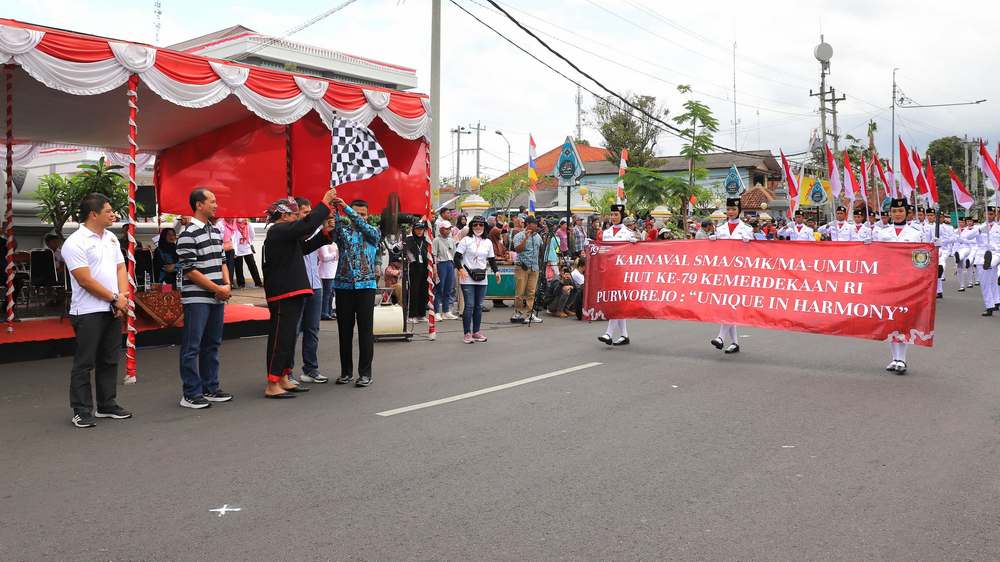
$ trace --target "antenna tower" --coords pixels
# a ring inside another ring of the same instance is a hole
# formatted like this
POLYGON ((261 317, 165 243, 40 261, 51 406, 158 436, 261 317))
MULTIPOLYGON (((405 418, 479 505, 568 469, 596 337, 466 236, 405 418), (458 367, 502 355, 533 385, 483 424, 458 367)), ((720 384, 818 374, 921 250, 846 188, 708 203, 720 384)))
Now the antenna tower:
POLYGON ((154 3, 155 27, 155 45, 159 47, 159 35, 161 27, 161 15, 162 13, 160 0, 155 0, 154 3))
POLYGON ((582 135, 582 104, 583 100, 582 95, 582 91, 580 85, 578 84, 577 92, 575 100, 577 105, 576 142, 580 142, 582 135))

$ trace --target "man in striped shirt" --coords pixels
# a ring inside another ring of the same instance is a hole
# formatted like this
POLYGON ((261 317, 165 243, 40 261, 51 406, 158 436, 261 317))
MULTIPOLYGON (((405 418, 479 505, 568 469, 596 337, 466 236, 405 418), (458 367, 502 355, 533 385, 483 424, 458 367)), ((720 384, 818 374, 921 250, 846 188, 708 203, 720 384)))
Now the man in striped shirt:
POLYGON ((224 323, 224 308, 231 295, 231 289, 228 268, 224 266, 223 234, 213 225, 217 204, 215 195, 206 188, 196 188, 188 197, 193 213, 191 221, 179 235, 176 246, 180 269, 188 281, 183 284, 181 301, 183 306, 184 322, 179 361, 183 390, 182 407, 197 409, 210 407, 212 403, 229 401, 233 397, 220 389, 218 377, 219 364, 218 351, 222 338, 224 323))

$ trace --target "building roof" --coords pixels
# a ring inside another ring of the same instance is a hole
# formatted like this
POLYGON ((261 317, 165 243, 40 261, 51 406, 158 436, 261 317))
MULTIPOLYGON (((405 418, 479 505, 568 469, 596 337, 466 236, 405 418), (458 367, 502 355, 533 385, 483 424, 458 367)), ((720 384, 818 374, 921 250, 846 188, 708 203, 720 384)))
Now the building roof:
MULTIPOLYGON (((724 152, 703 154, 706 160, 698 164, 698 167, 709 169, 727 169, 733 166, 740 168, 752 168, 780 172, 779 165, 770 150, 756 150, 737 153, 724 152)), ((685 157, 677 155, 661 157, 666 161, 656 169, 662 172, 688 171, 688 161, 685 157)))
POLYGON ((773 191, 761 184, 757 184, 744 192, 741 197, 741 205, 743 210, 748 211, 761 211, 761 203, 768 203, 776 198, 773 191))
MULTIPOLYGON (((604 148, 591 146, 580 144, 576 144, 577 150, 583 163, 588 175, 595 173, 591 171, 591 165, 596 162, 606 162, 605 155, 609 155, 612 153, 604 148)), ((539 187, 543 182, 543 177, 547 176, 551 177, 551 173, 556 166, 562 146, 562 144, 538 156, 535 161, 539 178, 539 187)), ((528 168, 527 162, 512 170, 526 172, 528 168)), ((504 174, 495 179, 497 180, 505 178, 507 174, 504 174)), ((614 173, 617 173, 617 166, 614 173)))
POLYGON ((213 32, 185 41, 165 47, 168 49, 179 51, 190 51, 224 39, 237 37, 248 34, 255 34, 256 32, 241 25, 234 25, 234 26, 213 32))

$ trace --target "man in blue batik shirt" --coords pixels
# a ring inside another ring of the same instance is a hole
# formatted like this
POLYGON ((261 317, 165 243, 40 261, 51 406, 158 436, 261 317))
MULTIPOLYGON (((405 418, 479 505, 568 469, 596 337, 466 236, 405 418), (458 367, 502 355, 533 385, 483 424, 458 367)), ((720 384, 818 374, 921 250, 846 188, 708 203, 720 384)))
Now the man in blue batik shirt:
POLYGON ((359 334, 359 361, 357 386, 364 387, 371 385, 372 376, 371 369, 374 348, 373 329, 373 316, 376 287, 376 256, 380 235, 379 229, 367 223, 368 203, 362 200, 355 200, 349 206, 339 197, 335 202, 335 213, 336 225, 331 236, 339 251, 339 259, 334 282, 341 364, 341 376, 336 380, 337 384, 347 384, 353 381, 353 334, 356 320, 359 334), (341 209, 351 225, 346 227, 341 221, 341 209))

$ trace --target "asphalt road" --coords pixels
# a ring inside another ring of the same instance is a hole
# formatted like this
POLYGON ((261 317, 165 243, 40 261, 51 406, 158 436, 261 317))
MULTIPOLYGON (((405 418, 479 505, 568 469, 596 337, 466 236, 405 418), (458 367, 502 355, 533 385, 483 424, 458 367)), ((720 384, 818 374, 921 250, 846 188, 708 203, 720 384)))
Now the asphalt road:
MULTIPOLYGON (((135 412, 133 420, 101 420, 95 429, 74 429, 67 401, 69 358, 3 366, 0 411, 0 561, 251 560, 1000 560, 997 451, 1000 443, 1000 387, 996 363, 1000 318, 980 318, 979 289, 956 295, 952 277, 939 304, 934 349, 910 347, 906 377, 883 371, 891 356, 885 343, 756 329, 741 329, 742 354, 727 356, 710 346, 716 325, 631 320, 631 347, 611 348, 596 341, 604 325, 551 318, 531 328, 507 324, 507 308, 486 314, 488 343, 463 346, 458 322, 444 322, 438 342, 377 343, 373 386, 363 389, 326 384, 290 402, 263 400, 263 339, 225 341, 221 352, 223 389, 236 395, 235 401, 200 411, 181 409, 176 347, 139 351, 139 385, 119 388, 119 403, 135 412), (594 362, 601 364, 484 395, 386 417, 375 414, 594 362), (225 506, 241 509, 221 516, 208 510, 225 506)), ((334 376, 338 359, 335 325, 323 323, 321 370, 334 376)))

